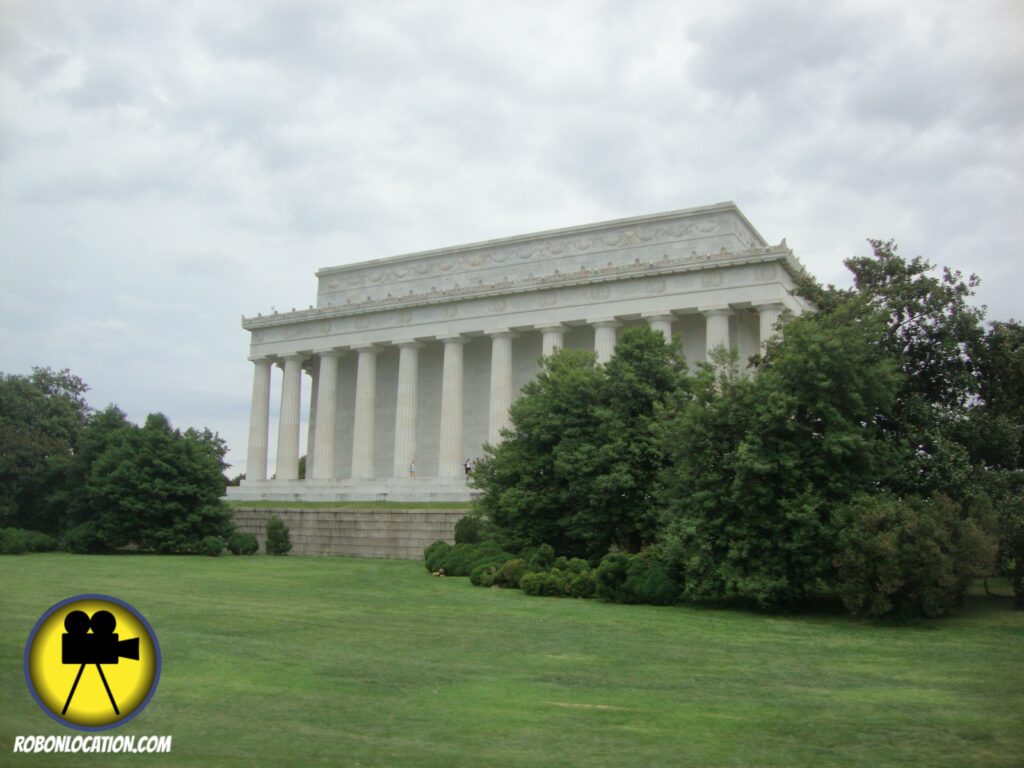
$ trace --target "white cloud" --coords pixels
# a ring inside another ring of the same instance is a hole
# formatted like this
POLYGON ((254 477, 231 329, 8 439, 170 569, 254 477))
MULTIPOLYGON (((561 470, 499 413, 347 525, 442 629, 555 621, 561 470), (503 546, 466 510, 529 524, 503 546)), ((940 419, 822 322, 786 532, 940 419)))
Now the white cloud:
POLYGON ((1024 135, 1024 17, 1011 2, 851 2, 847 4, 618 2, 437 3, 229 2, 178 4, 121 0, 39 3, 6 1, 0 39, 0 354, 3 370, 25 371, 32 365, 69 366, 93 386, 94 405, 117 402, 135 418, 162 409, 179 425, 209 425, 244 452, 250 373, 240 315, 307 305, 314 300, 317 267, 596 220, 734 199, 770 240, 787 239, 822 280, 843 281, 842 257, 866 253, 865 237, 896 238, 905 250, 982 276, 980 296, 996 319, 1020 314, 1024 135))

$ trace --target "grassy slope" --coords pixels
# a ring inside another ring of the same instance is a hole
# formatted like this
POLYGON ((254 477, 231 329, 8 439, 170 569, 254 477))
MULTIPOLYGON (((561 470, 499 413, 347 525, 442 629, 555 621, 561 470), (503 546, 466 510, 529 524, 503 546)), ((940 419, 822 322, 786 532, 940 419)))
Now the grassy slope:
MULTIPOLYGON (((39 615, 55 601, 82 592, 110 593, 134 604, 152 622, 164 650, 164 677, 150 706, 123 732, 174 735, 173 755, 143 757, 147 765, 676 766, 1019 766, 1024 749, 1024 613, 1006 610, 1006 603, 976 598, 955 618, 910 628, 872 626, 841 617, 778 617, 720 610, 606 605, 599 602, 530 598, 516 591, 474 589, 466 579, 432 579, 417 563, 327 558, 76 557, 52 554, 0 558, 0 691, 0 753, 9 753, 13 735, 63 733, 32 701, 22 679, 21 656, 26 635, 39 615)), ((19 764, 97 765, 97 756, 17 756, 19 764)), ((132 756, 105 756, 102 760, 125 765, 132 756)))

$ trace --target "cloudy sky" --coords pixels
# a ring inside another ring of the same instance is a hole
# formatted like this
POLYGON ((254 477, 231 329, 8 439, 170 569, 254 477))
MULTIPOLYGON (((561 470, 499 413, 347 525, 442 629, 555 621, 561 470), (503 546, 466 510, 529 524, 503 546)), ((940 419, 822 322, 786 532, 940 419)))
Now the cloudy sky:
POLYGON ((393 2, 193 2, 0 0, 0 371, 26 374, 33 365, 69 368, 88 382, 93 406, 116 402, 136 421, 160 409, 178 426, 207 426, 227 437, 236 463, 244 458, 251 377, 240 316, 314 303, 316 268, 531 231, 734 200, 771 243, 786 238, 803 262, 824 281, 845 282, 842 258, 867 252, 866 237, 895 238, 904 252, 980 275, 990 319, 1022 318, 1019 296, 1024 288, 1024 6, 1017 0, 858 2, 393 2))

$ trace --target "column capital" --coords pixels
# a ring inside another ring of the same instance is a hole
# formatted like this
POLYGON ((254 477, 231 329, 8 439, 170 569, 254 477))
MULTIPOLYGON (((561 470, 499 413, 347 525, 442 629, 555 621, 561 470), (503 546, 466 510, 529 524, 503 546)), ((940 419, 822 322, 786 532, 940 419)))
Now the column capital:
POLYGON ((350 350, 357 352, 361 355, 364 353, 370 353, 375 354, 380 351, 380 347, 372 343, 367 344, 353 345, 350 350))
POLYGON ((502 329, 488 330, 483 333, 492 338, 508 338, 513 339, 518 337, 518 333, 508 328, 504 328, 502 329))
POLYGON ((411 348, 418 349, 424 347, 424 342, 417 339, 401 339, 399 340, 392 341, 392 346, 399 348, 411 348))
POLYGON ((248 361, 255 363, 264 363, 270 365, 274 363, 272 356, 268 355, 257 355, 248 357, 248 361))
POLYGON ((700 306, 697 310, 705 317, 728 317, 735 313, 728 304, 719 304, 717 305, 710 305, 700 306))
POLYGON ((461 334, 455 334, 451 335, 438 337, 439 341, 446 345, 453 344, 465 344, 468 339, 461 334))
POLYGON ((543 333, 554 333, 556 332, 561 333, 565 331, 566 327, 564 323, 552 323, 548 324, 534 326, 535 328, 543 333))
POLYGON ((670 312, 658 312, 654 313, 641 313, 641 318, 649 322, 672 322, 675 320, 675 316, 670 312))
POLYGON ((298 353, 291 353, 284 355, 274 355, 272 358, 274 366, 275 365, 283 370, 289 362, 296 363, 301 367, 302 362, 306 359, 306 355, 298 353))
POLYGON ((785 312, 786 306, 781 300, 763 300, 752 303, 752 307, 758 312, 771 311, 785 312))
POLYGON ((337 359, 341 357, 345 354, 344 350, 333 348, 327 348, 329 349, 314 350, 315 355, 322 359, 329 358, 337 359))
POLYGON ((617 328, 622 326, 622 322, 614 317, 613 318, 589 319, 585 322, 589 325, 596 328, 600 327, 609 328, 617 328))

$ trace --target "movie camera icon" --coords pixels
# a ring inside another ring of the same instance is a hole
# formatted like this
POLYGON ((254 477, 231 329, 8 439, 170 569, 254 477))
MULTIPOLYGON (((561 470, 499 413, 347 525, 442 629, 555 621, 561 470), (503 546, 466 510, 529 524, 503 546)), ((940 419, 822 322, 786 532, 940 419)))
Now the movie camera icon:
POLYGON ((120 715, 120 711, 112 693, 101 665, 117 665, 121 658, 139 661, 139 638, 120 640, 115 630, 117 621, 113 614, 105 610, 96 611, 91 617, 81 610, 69 612, 64 621, 65 632, 62 636, 62 664, 67 665, 80 664, 79 669, 61 714, 66 714, 86 666, 92 664, 96 666, 115 714, 120 715))

